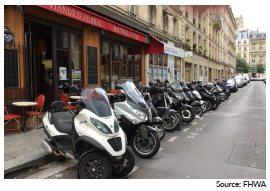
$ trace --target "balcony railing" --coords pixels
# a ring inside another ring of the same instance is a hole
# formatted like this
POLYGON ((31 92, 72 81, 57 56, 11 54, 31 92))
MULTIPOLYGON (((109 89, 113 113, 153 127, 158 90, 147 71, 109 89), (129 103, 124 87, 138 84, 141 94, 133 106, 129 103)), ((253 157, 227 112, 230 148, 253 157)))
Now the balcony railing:
POLYGON ((155 26, 156 25, 150 22, 149 23, 149 27, 154 28, 155 26))
POLYGON ((218 14, 216 13, 214 13, 212 18, 213 20, 214 25, 218 28, 221 29, 222 27, 222 22, 218 14))
POLYGON ((133 12, 128 11, 128 15, 131 17, 136 19, 136 14, 132 13, 133 12))

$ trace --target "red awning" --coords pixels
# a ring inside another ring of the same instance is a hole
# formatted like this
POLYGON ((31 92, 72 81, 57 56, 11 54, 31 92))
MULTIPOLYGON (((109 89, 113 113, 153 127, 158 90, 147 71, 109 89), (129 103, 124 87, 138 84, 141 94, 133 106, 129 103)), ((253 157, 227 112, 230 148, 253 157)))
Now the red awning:
POLYGON ((145 53, 148 54, 159 53, 163 53, 164 51, 164 43, 160 41, 156 38, 154 36, 150 35, 151 44, 149 45, 147 44, 145 45, 146 47, 145 53))
POLYGON ((36 5, 36 6, 44 8, 62 15, 67 16, 80 21, 83 22, 96 26, 103 29, 117 33, 117 34, 122 35, 141 42, 146 43, 146 35, 137 31, 122 25, 118 23, 113 21, 94 13, 81 8, 74 5, 36 5))

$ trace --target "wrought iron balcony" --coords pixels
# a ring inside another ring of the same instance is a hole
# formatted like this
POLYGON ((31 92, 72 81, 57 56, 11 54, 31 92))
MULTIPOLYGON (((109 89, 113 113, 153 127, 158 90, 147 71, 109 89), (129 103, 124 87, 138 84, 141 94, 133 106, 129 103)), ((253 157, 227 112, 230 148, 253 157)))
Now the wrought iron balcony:
POLYGON ((222 27, 222 22, 218 14, 216 13, 214 13, 212 18, 213 20, 213 25, 219 29, 223 28, 222 27))
POLYGON ((163 30, 163 34, 166 35, 167 33, 167 31, 163 30))
POLYGON ((133 12, 128 11, 128 15, 131 17, 136 19, 136 14, 132 13, 133 12))

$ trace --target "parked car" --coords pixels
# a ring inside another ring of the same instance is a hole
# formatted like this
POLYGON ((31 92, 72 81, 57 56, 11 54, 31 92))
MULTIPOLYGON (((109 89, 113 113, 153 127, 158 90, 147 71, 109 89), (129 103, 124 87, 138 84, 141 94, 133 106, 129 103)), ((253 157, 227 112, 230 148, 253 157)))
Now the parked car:
POLYGON ((235 78, 237 86, 240 88, 244 87, 244 82, 242 78, 235 78))
POLYGON ((235 92, 238 91, 238 87, 235 79, 228 79, 227 81, 227 85, 226 83, 228 89, 231 91, 235 92))

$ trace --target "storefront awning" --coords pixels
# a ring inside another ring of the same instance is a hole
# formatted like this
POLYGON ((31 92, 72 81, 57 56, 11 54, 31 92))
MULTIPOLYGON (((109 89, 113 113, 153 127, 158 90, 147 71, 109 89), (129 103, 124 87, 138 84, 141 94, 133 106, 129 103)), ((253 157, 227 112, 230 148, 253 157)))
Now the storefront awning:
POLYGON ((160 41, 156 38, 154 36, 150 35, 150 37, 151 45, 146 45, 146 54, 163 53, 164 53, 178 57, 180 57, 184 58, 184 50, 181 49, 167 44, 160 41))
POLYGON ((36 5, 36 6, 44 8, 62 15, 67 16, 85 23, 87 23, 106 30, 119 34, 144 43, 148 43, 149 39, 147 38, 149 37, 144 34, 113 21, 96 14, 92 12, 86 10, 74 5, 36 5))

